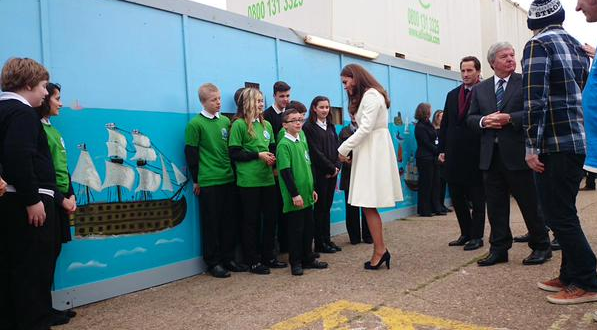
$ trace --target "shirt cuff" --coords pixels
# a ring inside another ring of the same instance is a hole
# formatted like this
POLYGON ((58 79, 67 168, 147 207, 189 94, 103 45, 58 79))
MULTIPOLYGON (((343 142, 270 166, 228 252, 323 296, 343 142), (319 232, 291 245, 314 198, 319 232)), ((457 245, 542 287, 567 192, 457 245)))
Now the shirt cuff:
POLYGON ((526 156, 533 155, 538 155, 540 154, 540 150, 538 148, 532 147, 527 146, 526 149, 525 154, 526 156))
POLYGON ((481 128, 485 128, 482 123, 483 123, 483 119, 486 117, 485 116, 481 117, 481 118, 479 122, 479 127, 481 128))

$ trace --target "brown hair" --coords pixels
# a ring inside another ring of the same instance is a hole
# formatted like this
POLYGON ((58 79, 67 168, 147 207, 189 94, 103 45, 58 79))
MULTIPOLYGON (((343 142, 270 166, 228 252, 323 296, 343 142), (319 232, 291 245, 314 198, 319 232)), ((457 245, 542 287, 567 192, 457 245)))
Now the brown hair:
POLYGON ((279 92, 285 92, 290 90, 291 88, 286 82, 282 81, 277 81, 273 86, 273 91, 274 95, 279 92))
POLYGON ((288 119, 289 116, 293 114, 301 114, 298 109, 294 108, 289 108, 291 109, 286 109, 282 114, 282 121, 285 123, 288 119))
POLYGON ((54 95, 55 94, 60 92, 61 88, 60 84, 54 83, 48 83, 47 87, 46 88, 48 92, 41 105, 35 109, 40 116, 42 118, 47 117, 51 111, 50 100, 54 95))
POLYGON ((292 100, 294 101, 290 101, 284 112, 288 111, 290 109, 295 109, 301 114, 305 114, 307 111, 307 109, 304 104, 298 101, 292 100))
POLYGON ((333 123, 333 120, 331 108, 331 104, 330 99, 324 96, 317 96, 312 100, 310 108, 309 117, 310 118, 308 118, 311 123, 315 123, 317 119, 317 115, 315 111, 315 109, 317 106, 319 102, 327 101, 329 106, 330 106, 330 111, 329 111, 327 116, 326 117, 326 123, 330 124, 333 123))
POLYGON ((376 79, 367 71, 361 66, 357 64, 348 64, 341 70, 341 76, 352 78, 355 85, 352 92, 352 96, 348 93, 349 105, 349 112, 353 114, 357 112, 364 94, 368 89, 373 88, 383 95, 386 107, 390 108, 390 100, 386 91, 376 79))
POLYGON ((28 58, 12 58, 7 61, 2 69, 2 72, 0 76, 0 88, 6 92, 15 92, 28 87, 32 88, 38 85, 42 81, 49 80, 49 73, 40 63, 28 58))
POLYGON ((431 105, 428 103, 422 102, 416 107, 414 118, 418 121, 422 121, 426 120, 430 117, 431 113, 431 105))
POLYGON ((460 69, 462 69, 462 65, 464 62, 468 62, 472 61, 477 72, 481 70, 481 65, 480 61, 477 57, 473 56, 467 56, 463 58, 462 58, 460 62, 460 69))

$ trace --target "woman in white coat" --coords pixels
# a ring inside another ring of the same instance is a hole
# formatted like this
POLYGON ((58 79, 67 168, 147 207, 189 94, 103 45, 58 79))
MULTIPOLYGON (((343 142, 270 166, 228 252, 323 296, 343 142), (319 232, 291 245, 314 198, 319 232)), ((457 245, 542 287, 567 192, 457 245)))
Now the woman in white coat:
POLYGON ((388 94, 375 78, 361 66, 356 64, 349 64, 342 69, 341 76, 342 83, 347 92, 349 101, 349 112, 355 115, 359 127, 352 136, 342 143, 338 149, 340 161, 352 161, 352 170, 348 200, 349 204, 363 208, 374 243, 374 252, 372 258, 364 264, 365 269, 377 269, 385 263, 388 270, 390 265, 390 256, 383 239, 383 231, 381 218, 377 208, 394 207, 396 202, 403 200, 402 191, 395 151, 388 127, 388 109, 390 105, 388 94), (348 157, 352 150, 352 158, 348 157))

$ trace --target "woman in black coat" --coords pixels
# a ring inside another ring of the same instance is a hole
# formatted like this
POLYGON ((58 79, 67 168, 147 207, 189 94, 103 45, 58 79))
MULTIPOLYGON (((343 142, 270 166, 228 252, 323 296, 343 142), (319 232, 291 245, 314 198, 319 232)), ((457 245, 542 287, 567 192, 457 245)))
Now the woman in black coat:
POLYGON ((415 112, 415 118, 417 121, 415 128, 415 137, 417 142, 416 163, 419 175, 418 194, 418 206, 417 211, 420 216, 429 217, 433 215, 445 215, 440 202, 440 194, 439 187, 440 177, 439 168, 436 162, 438 155, 438 136, 434 127, 430 121, 431 111, 431 105, 428 103, 420 103, 415 112))

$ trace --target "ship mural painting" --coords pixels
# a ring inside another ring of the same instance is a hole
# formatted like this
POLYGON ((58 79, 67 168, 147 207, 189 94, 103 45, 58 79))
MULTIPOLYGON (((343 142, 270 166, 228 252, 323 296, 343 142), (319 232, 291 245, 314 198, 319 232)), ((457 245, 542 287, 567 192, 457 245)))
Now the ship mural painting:
POLYGON ((79 145, 80 155, 71 180, 79 185, 77 199, 80 204, 74 218, 75 234, 79 237, 86 237, 149 233, 174 227, 182 222, 186 214, 187 208, 186 200, 182 192, 188 181, 182 171, 172 162, 166 158, 147 136, 136 130, 129 132, 119 129, 114 123, 106 124, 108 135, 107 147, 108 153, 105 163, 106 174, 102 183, 91 156, 85 145, 79 145), (135 154, 130 160, 128 155, 134 151, 127 149, 128 142, 127 136, 131 136, 135 154), (95 200, 93 192, 101 193, 103 201, 95 200), (172 181, 166 164, 170 164, 174 177, 172 181), (135 168, 138 175, 138 183, 133 192, 133 187, 136 179, 135 168), (126 191, 133 194, 127 199, 126 191), (159 161, 158 166, 151 164, 159 161))

